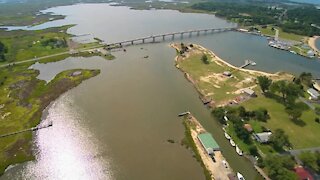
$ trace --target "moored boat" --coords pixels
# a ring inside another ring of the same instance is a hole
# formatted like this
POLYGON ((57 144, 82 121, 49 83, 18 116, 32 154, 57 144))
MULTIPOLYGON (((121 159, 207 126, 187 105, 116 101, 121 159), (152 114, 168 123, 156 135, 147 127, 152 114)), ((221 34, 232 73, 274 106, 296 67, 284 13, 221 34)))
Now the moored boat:
POLYGON ((225 136, 228 140, 232 138, 225 132, 224 134, 225 136))
POLYGON ((238 180, 245 180, 245 179, 241 173, 237 172, 237 176, 238 180))
POLYGON ((230 143, 234 148, 236 146, 235 142, 231 139, 230 138, 230 143))
POLYGON ((236 145, 236 151, 238 155, 242 156, 243 155, 243 151, 236 145))

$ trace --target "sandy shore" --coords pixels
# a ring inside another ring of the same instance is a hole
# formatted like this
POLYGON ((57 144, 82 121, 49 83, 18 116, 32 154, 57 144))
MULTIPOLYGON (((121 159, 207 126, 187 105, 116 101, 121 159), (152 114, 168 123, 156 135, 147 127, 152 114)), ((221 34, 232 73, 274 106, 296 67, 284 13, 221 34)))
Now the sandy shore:
POLYGON ((320 51, 316 46, 316 41, 319 37, 320 39, 320 36, 314 36, 308 39, 308 44, 315 52, 320 53, 320 51))
MULTIPOLYGON (((214 61, 219 64, 219 62, 223 64, 236 70, 237 70, 258 76, 261 76, 276 77, 280 75, 277 73, 269 73, 261 71, 255 70, 246 69, 237 67, 227 62, 219 57, 213 52, 212 51, 205 48, 199 45, 195 45, 195 43, 193 46, 199 49, 208 54, 212 57, 214 61)), ((177 50, 181 49, 175 44, 170 44, 171 47, 177 50)), ((179 60, 179 56, 176 56, 175 61, 177 61, 179 60)))

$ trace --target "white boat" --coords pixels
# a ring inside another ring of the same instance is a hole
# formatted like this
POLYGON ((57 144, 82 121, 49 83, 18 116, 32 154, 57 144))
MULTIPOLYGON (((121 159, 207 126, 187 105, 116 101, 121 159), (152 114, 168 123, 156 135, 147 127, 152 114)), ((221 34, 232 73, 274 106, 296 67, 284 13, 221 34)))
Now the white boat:
POLYGON ((234 148, 236 146, 235 142, 231 139, 230 138, 230 143, 234 148))
POLYGON ((238 155, 242 156, 243 155, 243 151, 236 145, 236 151, 238 155))
POLYGON ((237 172, 237 176, 238 180, 245 180, 245 179, 241 173, 237 172))
POLYGON ((291 50, 290 52, 294 54, 298 54, 296 52, 291 50))
POLYGON ((225 136, 228 140, 232 138, 225 132, 224 134, 225 136))
POLYGON ((256 62, 252 61, 251 60, 251 65, 254 66, 256 65, 256 62))

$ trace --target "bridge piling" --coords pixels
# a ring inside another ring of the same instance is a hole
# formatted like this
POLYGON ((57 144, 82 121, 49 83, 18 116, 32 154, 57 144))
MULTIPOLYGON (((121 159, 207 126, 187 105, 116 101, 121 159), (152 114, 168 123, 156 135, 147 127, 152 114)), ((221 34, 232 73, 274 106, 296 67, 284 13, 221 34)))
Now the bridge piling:
MULTIPOLYGON (((121 48, 123 44, 134 45, 136 41, 142 41, 142 44, 145 44, 146 41, 150 39, 151 39, 152 42, 155 42, 157 37, 161 38, 162 36, 162 39, 164 42, 167 36, 171 36, 173 41, 175 37, 175 35, 180 35, 181 39, 183 39, 184 34, 189 34, 189 37, 192 37, 193 33, 196 33, 197 37, 198 35, 199 37, 202 32, 205 36, 206 35, 209 33, 222 32, 236 30, 236 28, 206 28, 208 29, 203 29, 189 30, 177 32, 168 33, 160 34, 149 36, 142 37, 140 38, 124 40, 125 41, 116 42, 104 45, 107 47, 111 45, 117 46, 118 44, 121 48)), ((113 47, 116 48, 118 47, 113 47)))

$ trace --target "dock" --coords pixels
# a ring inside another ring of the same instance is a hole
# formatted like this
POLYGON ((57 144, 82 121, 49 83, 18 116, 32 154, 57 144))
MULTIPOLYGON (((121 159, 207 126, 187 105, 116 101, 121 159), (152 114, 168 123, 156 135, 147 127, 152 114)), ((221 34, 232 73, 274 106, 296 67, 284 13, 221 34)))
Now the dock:
POLYGON ((212 102, 212 98, 207 97, 203 96, 199 96, 199 97, 203 103, 205 105, 206 105, 212 102))
POLYGON ((238 68, 242 69, 250 65, 255 66, 256 64, 257 63, 251 60, 245 60, 245 63, 238 68))
POLYGON ((54 125, 53 124, 52 122, 51 122, 47 124, 42 126, 38 126, 27 129, 26 129, 19 131, 14 132, 6 134, 0 135, 0 138, 3 138, 19 134, 27 132, 37 131, 41 129, 48 128, 54 125))
POLYGON ((184 112, 183 112, 177 115, 180 117, 187 115, 188 115, 192 114, 188 111, 184 112))

